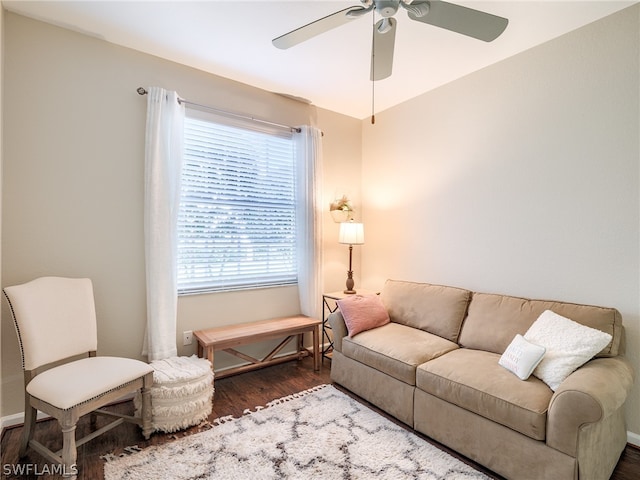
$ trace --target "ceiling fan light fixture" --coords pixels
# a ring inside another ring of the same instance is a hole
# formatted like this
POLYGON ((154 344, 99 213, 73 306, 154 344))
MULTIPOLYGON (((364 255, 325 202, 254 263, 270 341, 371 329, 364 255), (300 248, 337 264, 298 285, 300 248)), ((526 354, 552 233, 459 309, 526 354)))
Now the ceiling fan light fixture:
POLYGON ((376 27, 378 32, 382 34, 384 34, 388 32, 392 29, 393 25, 390 19, 388 18, 383 18, 377 25, 376 27))

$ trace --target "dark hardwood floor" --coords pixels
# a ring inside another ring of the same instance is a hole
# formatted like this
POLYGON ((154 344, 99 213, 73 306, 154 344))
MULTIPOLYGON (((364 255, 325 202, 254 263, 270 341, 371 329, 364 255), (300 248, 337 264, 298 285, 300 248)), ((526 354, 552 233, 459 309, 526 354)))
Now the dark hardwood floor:
MULTIPOLYGON (((311 359, 307 358, 299 362, 291 362, 215 381, 214 408, 209 420, 224 416, 241 416, 246 409, 253 409, 257 406, 263 406, 271 400, 305 390, 321 384, 329 383, 330 362, 325 360, 321 372, 314 372, 311 359)), ((141 448, 151 445, 166 443, 182 436, 196 433, 201 430, 198 426, 176 434, 154 434, 149 441, 145 441, 136 426, 124 424, 78 448, 78 479, 97 480, 104 478, 103 471, 104 460, 100 457, 109 454, 119 455, 128 447, 136 445, 141 448)), ((14 465, 38 464, 38 473, 45 471, 48 462, 30 449, 27 457, 18 462, 18 448, 22 427, 5 429, 1 441, 2 478, 15 478, 30 479, 53 478, 52 476, 16 475, 10 473, 14 465)), ((627 446, 613 475, 611 480, 635 480, 640 478, 640 449, 627 446)), ((55 444, 61 449, 61 435, 56 421, 48 420, 37 423, 36 438, 48 445, 55 444)), ((502 478, 421 435, 420 436, 478 469, 495 479, 502 478)), ((131 413, 133 409, 132 402, 128 401, 109 407, 115 411, 131 413)), ((78 424, 78 435, 84 435, 89 429, 88 418, 83 418, 78 424)), ((99 418, 98 427, 108 420, 99 418)))

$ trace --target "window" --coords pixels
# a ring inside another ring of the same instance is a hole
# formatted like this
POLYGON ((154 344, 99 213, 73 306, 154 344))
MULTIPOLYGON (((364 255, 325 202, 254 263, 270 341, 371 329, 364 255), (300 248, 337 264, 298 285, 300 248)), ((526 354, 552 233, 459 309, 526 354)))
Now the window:
POLYGON ((290 132, 271 132, 189 116, 185 120, 185 152, 182 176, 181 197, 178 221, 178 288, 180 294, 293 284, 297 282, 294 143, 290 132))

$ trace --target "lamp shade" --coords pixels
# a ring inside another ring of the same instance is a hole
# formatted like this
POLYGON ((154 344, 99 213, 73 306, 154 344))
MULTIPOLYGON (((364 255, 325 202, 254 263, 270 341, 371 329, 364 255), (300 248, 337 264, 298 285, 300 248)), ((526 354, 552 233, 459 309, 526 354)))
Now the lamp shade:
POLYGON ((349 222, 345 222, 340 224, 339 239, 339 243, 344 244, 355 245, 364 244, 364 228, 362 223, 349 222))

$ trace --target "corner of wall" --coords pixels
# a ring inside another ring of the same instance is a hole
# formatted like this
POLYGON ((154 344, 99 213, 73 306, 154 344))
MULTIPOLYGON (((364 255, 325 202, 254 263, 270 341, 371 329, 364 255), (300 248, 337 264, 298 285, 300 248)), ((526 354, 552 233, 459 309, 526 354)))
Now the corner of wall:
MULTIPOLYGON (((3 116, 3 88, 4 44, 4 8, 0 4, 0 278, 1 280, 2 264, 2 192, 2 187, 3 183, 2 179, 3 163, 3 116)), ((2 413, 3 407, 2 375, 0 371, 0 416, 2 413)), ((2 338, 1 327, 0 330, 0 360, 2 357, 2 338)), ((0 433, 4 427, 0 424, 0 433)), ((1 324, 1 311, 0 313, 0 326, 1 324)))

